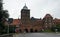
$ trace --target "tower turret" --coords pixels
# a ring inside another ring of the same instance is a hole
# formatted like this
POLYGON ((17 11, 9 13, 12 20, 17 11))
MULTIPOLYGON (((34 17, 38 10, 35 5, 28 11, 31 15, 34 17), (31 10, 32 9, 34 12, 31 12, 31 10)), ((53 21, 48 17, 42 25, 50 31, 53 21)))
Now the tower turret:
POLYGON ((25 3, 25 5, 21 11, 21 17, 22 23, 26 23, 30 18, 30 9, 28 9, 28 7, 26 5, 25 3))

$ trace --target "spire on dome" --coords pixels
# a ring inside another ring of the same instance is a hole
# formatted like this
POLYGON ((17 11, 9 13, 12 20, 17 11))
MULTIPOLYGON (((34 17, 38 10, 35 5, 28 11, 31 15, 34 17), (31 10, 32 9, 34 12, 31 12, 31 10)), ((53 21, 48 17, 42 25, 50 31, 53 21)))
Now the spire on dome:
POLYGON ((28 9, 27 5, 26 7, 26 2, 25 5, 23 8, 24 9, 28 9))
POLYGON ((26 2, 25 5, 26 7, 26 2))

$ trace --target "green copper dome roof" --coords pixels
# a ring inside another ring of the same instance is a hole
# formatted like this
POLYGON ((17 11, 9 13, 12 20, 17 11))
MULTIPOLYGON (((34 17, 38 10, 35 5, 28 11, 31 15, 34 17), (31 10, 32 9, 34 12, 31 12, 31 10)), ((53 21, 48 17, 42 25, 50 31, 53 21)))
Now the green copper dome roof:
POLYGON ((24 5, 23 9, 28 9, 28 8, 25 3, 25 7, 24 5))

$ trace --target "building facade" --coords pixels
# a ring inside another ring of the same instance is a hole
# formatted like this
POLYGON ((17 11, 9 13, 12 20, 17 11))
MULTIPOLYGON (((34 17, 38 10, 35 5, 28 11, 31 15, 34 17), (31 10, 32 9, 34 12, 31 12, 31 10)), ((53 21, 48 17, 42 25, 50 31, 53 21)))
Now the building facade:
MULTIPOLYGON (((21 8, 21 19, 12 19, 12 21, 9 22, 11 22, 10 25, 15 25, 16 26, 16 30, 14 31, 19 32, 38 32, 42 31, 46 29, 50 29, 54 26, 58 24, 60 24, 60 19, 55 19, 57 18, 53 19, 53 18, 50 14, 46 14, 44 18, 42 20, 40 17, 40 19, 32 17, 30 19, 30 9, 27 9, 29 8, 25 5, 23 8, 22 10, 21 8)), ((11 19, 10 19, 10 20, 11 20, 11 19)))

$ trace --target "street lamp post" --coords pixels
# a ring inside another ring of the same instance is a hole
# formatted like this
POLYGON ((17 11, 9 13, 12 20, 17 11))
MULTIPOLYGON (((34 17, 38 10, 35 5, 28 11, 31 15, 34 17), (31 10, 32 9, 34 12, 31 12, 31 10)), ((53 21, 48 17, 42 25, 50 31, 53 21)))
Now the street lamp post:
POLYGON ((10 23, 8 21, 8 31, 7 31, 9 35, 9 25, 10 23))

